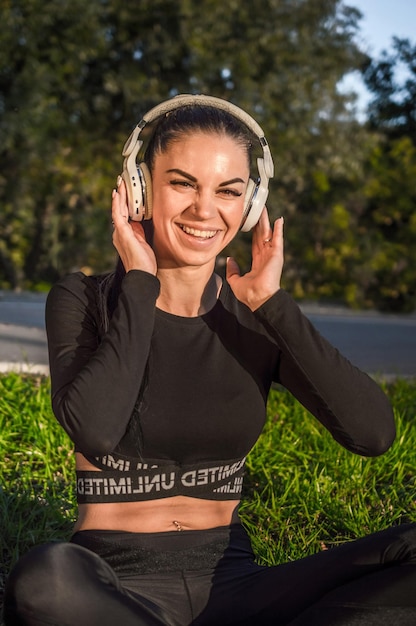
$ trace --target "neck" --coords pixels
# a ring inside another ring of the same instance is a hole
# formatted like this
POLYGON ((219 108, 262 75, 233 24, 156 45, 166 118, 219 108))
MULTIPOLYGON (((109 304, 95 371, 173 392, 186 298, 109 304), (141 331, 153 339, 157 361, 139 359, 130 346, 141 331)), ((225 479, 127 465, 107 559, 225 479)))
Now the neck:
POLYGON ((218 298, 221 285, 221 280, 219 276, 214 273, 212 267, 204 269, 200 267, 193 268, 187 267, 188 268, 163 269, 159 269, 157 275, 159 279, 161 287, 159 296, 156 303, 157 307, 165 311, 179 316, 188 317, 195 317, 203 314, 210 310, 215 304, 218 298))

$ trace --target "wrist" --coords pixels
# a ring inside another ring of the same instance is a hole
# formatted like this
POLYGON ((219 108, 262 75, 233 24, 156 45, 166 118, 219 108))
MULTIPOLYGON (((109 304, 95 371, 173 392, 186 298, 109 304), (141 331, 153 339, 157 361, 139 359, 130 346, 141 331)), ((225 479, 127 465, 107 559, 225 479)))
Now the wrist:
POLYGON ((253 294, 249 297, 245 303, 252 312, 256 311, 258 309, 266 303, 270 299, 280 290, 280 286, 272 292, 268 293, 260 294, 253 294))

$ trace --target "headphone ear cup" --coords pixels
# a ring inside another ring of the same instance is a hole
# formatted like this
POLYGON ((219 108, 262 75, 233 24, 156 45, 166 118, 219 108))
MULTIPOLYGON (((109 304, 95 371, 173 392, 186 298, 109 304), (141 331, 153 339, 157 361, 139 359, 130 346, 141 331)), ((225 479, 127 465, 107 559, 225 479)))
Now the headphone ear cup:
POLYGON ((244 206, 244 217, 246 217, 251 207, 252 200, 253 194, 255 190, 256 185, 253 179, 250 178, 248 182, 245 195, 244 206))
POLYGON ((143 161, 138 167, 135 162, 129 164, 125 158, 125 166, 122 173, 122 177, 125 183, 127 192, 127 198, 129 210, 129 218, 133 221, 140 221, 144 219, 150 219, 152 215, 152 184, 150 171, 143 161))
POLYGON ((262 212, 265 206, 268 194, 268 189, 259 185, 255 185, 251 202, 242 224, 241 229, 242 232, 249 232, 258 222, 260 218, 262 212))
POLYGON ((152 218, 153 210, 153 204, 152 181, 151 174, 149 169, 145 162, 141 162, 139 167, 140 173, 140 177, 142 188, 142 193, 144 209, 143 219, 147 220, 152 218))
POLYGON ((253 212, 253 206, 255 202, 258 186, 254 180, 250 178, 248 182, 245 195, 244 206, 244 210, 241 228, 242 231, 250 230, 250 228, 246 228, 247 220, 250 224, 252 220, 250 218, 253 212))
POLYGON ((248 199, 248 203, 246 206, 241 227, 241 232, 248 232, 256 225, 259 220, 266 203, 269 191, 268 188, 268 179, 265 170, 264 160, 259 158, 257 161, 260 177, 257 183, 252 182, 252 191, 249 199, 246 192, 246 200, 248 199))

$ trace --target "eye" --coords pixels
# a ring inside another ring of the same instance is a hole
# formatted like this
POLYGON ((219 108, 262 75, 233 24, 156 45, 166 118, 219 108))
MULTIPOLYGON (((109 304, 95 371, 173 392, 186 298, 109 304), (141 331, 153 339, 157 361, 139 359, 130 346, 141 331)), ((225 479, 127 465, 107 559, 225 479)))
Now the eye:
POLYGON ((172 180, 171 182, 170 180, 170 185, 175 187, 190 188, 194 188, 194 185, 190 182, 186 180, 172 180))
POLYGON ((229 189, 225 188, 219 190, 219 194, 226 196, 233 197, 239 197, 243 194, 242 193, 234 189, 229 189))

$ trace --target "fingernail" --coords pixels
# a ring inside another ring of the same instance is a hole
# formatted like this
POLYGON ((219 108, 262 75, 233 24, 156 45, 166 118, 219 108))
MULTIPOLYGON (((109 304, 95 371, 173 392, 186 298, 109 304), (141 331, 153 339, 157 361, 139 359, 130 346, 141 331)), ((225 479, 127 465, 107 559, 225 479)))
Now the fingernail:
POLYGON ((114 198, 117 193, 117 190, 114 188, 112 191, 112 198, 114 198))
POLYGON ((121 175, 120 174, 117 178, 117 189, 120 186, 123 179, 121 175))

